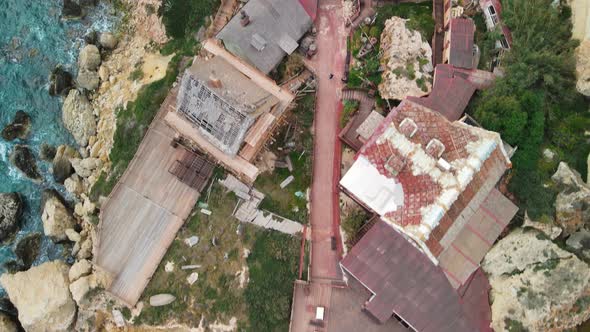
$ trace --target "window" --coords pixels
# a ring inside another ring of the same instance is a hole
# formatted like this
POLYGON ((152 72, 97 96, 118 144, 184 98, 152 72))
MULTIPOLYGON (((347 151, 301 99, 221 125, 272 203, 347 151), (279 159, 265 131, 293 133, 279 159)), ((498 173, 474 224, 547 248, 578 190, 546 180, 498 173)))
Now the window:
POLYGON ((488 12, 490 17, 492 21, 494 26, 498 24, 499 20, 497 14, 497 13, 494 7, 490 5, 488 8, 488 12))
POLYGON ((505 36, 503 34, 501 38, 500 37, 500 42, 503 48, 505 49, 509 49, 509 44, 505 36))

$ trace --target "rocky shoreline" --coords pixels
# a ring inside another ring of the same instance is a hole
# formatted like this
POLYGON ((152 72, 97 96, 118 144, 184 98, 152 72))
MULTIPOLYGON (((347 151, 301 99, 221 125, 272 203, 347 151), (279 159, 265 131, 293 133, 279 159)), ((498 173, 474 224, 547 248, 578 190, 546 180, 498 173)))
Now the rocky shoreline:
MULTIPOLYGON (((18 321, 0 310, 0 331, 13 331, 19 323, 28 331, 55 331, 90 330, 97 308, 106 309, 107 294, 100 290, 109 286, 106 275, 94 269, 92 264, 93 248, 100 204, 104 197, 95 202, 89 198, 93 186, 102 172, 110 173, 109 157, 116 129, 116 111, 135 99, 142 86, 163 78, 171 57, 160 56, 154 46, 167 41, 165 31, 157 12, 160 2, 155 0, 137 1, 125 0, 123 14, 131 19, 116 31, 88 34, 78 57, 78 72, 74 75, 57 66, 50 77, 49 88, 50 96, 63 97, 62 120, 65 128, 73 135, 78 147, 63 145, 56 147, 44 144, 40 150, 40 162, 26 145, 16 145, 9 159, 31 181, 41 181, 37 163, 48 162, 54 180, 65 187, 69 201, 54 190, 44 190, 41 211, 44 235, 55 242, 64 244, 65 262, 53 261, 31 267, 40 243, 41 234, 35 233, 25 237, 15 246, 19 260, 5 264, 7 271, 0 279, 0 285, 5 289, 9 299, 18 311, 18 321), (140 79, 132 78, 132 73, 140 69, 144 74, 140 79)), ((23 200, 18 193, 0 194, 0 240, 9 240, 18 230, 23 208, 23 200)), ((1 133, 5 139, 25 138, 29 134, 30 118, 26 113, 19 111, 14 120, 1 133)), ((64 1, 62 18, 72 20, 82 18, 98 1, 64 1)), ((115 326, 107 320, 105 326, 115 326)))

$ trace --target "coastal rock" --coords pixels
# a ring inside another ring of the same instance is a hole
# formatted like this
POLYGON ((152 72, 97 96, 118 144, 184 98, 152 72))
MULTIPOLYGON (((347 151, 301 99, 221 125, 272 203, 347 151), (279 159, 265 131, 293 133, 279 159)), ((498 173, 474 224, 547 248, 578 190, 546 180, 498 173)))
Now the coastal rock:
POLYGON ((18 169, 27 177, 31 179, 39 182, 42 178, 37 167, 35 157, 33 153, 27 146, 23 145, 16 145, 11 153, 9 158, 12 164, 18 169))
POLYGON ((96 158, 90 158, 82 159, 74 158, 70 160, 73 167, 77 175, 81 177, 86 178, 92 175, 93 171, 101 167, 103 163, 100 159, 96 158))
POLYGON ((43 207, 42 218, 44 231, 45 235, 50 237, 57 241, 62 241, 67 239, 65 231, 70 228, 74 228, 76 222, 71 213, 65 205, 62 198, 56 191, 50 190, 46 190, 43 194, 43 207))
POLYGON ((66 228, 65 233, 69 241, 74 242, 79 242, 81 239, 81 235, 73 229, 67 229, 66 228))
POLYGON ((117 39, 112 33, 108 32, 103 32, 105 33, 101 33, 99 40, 100 45, 104 48, 110 50, 114 49, 116 47, 118 42, 117 39))
POLYGON ((62 15, 63 18, 70 19, 81 18, 83 14, 81 6, 77 4, 74 0, 63 0, 62 15))
POLYGON ((506 331, 510 325, 520 325, 529 331, 565 330, 574 327, 590 318, 590 307, 581 304, 587 300, 590 289, 590 270, 588 265, 572 254, 563 250, 536 231, 524 231, 517 229, 498 242, 486 256, 481 266, 488 275, 492 288, 491 292, 492 304, 492 326, 495 331, 506 331))
POLYGON ((69 158, 75 158, 79 157, 79 153, 73 148, 67 145, 62 145, 58 147, 58 148, 54 157, 52 170, 55 181, 59 183, 63 183, 74 171, 69 158))
POLYGON ((75 195, 79 196, 84 191, 84 187, 81 178, 76 174, 72 174, 71 176, 64 181, 64 186, 67 191, 75 195))
POLYGON ((418 31, 407 29, 406 24, 407 20, 397 17, 392 17, 385 22, 385 27, 381 35, 381 50, 383 51, 380 61, 385 68, 382 74, 382 83, 378 86, 380 94, 383 98, 401 100, 408 96, 414 96, 419 97, 428 94, 431 89, 431 86, 433 66, 431 62, 432 50, 428 43, 422 39, 422 37, 418 31))
POLYGON ((17 229, 22 215, 23 207, 23 201, 18 193, 0 193, 0 241, 3 241, 10 236, 14 234, 17 229))
POLYGON ((57 151, 57 149, 53 146, 46 143, 42 143, 40 149, 40 159, 49 162, 53 162, 54 159, 57 151))
POLYGON ((31 233, 22 238, 17 244, 15 248, 15 254, 22 262, 23 270, 29 269, 35 260, 39 255, 42 238, 41 233, 31 233))
POLYGON ((89 7, 96 6, 98 0, 78 0, 78 4, 83 7, 89 7))
POLYGON ((77 83, 78 87, 91 91, 95 90, 99 85, 99 77, 98 73, 94 71, 84 70, 80 70, 78 74, 77 81, 77 83))
POLYGON ((101 65, 98 71, 98 73, 99 77, 102 82, 107 82, 109 78, 109 70, 107 66, 101 65))
POLYGON ((89 32, 84 36, 84 42, 87 44, 92 45, 96 45, 98 42, 98 33, 94 30, 93 30, 89 32))
POLYGON ((70 268, 69 273, 69 281, 72 282, 84 276, 85 276, 89 275, 92 271, 92 266, 90 262, 85 259, 83 260, 78 261, 70 268))
POLYGON ((92 241, 89 236, 87 238, 80 242, 80 248, 78 252, 76 254, 76 258, 80 260, 85 259, 90 259, 92 256, 92 241))
POLYGON ((572 234, 566 241, 566 245, 573 250, 576 251, 586 258, 590 258, 590 232, 584 229, 572 234))
POLYGON ((69 287, 71 293, 74 300, 77 304, 80 304, 81 302, 90 290, 89 278, 90 277, 86 276, 78 279, 70 284, 69 287))
POLYGON ((61 66, 57 66, 53 71, 50 76, 49 91, 50 96, 65 95, 73 88, 73 78, 71 74, 65 70, 61 66))
POLYGON ((76 314, 76 306, 69 291, 68 268, 63 262, 53 261, 32 268, 27 271, 14 274, 3 274, 0 278, 0 283, 7 293, 11 301, 18 310, 18 318, 24 329, 29 332, 41 332, 45 331, 60 332, 70 331, 76 314))
POLYGON ((555 201, 556 215, 556 222, 563 229, 566 236, 572 234, 581 229, 584 224, 590 221, 590 188, 582 179, 579 173, 572 169, 565 163, 561 161, 556 172, 552 177, 560 191, 557 196, 555 201))
POLYGON ((7 332, 16 332, 18 331, 17 324, 12 320, 10 316, 1 312, 0 313, 0 331, 7 332))
POLYGON ((95 135, 96 131, 96 121, 93 112, 93 108, 88 99, 77 90, 71 90, 63 104, 63 109, 62 118, 64 125, 72 134, 79 145, 85 147, 88 143, 89 137, 95 135))
POLYGON ((84 69, 86 70, 93 71, 97 70, 101 63, 101 58, 99 50, 95 45, 86 45, 81 51, 79 55, 78 63, 80 69, 84 69))
POLYGON ((15 115, 13 121, 4 128, 1 134, 2 138, 8 141, 11 141, 17 138, 23 139, 23 140, 27 138, 30 132, 31 122, 31 117, 25 112, 19 109, 15 115))

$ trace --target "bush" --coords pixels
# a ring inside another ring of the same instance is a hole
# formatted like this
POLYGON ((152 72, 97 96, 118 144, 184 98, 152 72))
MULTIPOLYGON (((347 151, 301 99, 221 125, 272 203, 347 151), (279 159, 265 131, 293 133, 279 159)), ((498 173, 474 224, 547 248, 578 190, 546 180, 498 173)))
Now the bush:
POLYGON ((162 12, 163 22, 166 28, 167 34, 174 39, 183 39, 186 37, 192 37, 189 35, 205 23, 205 18, 212 13, 219 4, 219 0, 201 0, 197 1, 187 0, 166 0, 161 8, 162 12))

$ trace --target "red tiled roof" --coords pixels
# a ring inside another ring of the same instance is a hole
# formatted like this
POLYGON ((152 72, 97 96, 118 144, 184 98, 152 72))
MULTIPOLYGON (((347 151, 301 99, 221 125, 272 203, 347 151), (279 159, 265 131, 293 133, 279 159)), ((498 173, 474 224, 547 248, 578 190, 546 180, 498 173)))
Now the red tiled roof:
POLYGON ((374 295, 364 308, 380 322, 385 322, 395 313, 410 325, 417 331, 424 332, 472 332, 476 330, 474 324, 463 308, 458 294, 449 283, 443 272, 401 235, 383 221, 378 221, 352 249, 341 263, 344 269, 371 291, 374 295))
POLYGON ((317 15, 318 5, 318 0, 299 0, 299 1, 307 13, 312 19, 314 21, 317 15))
POLYGON ((443 114, 449 121, 454 121, 459 119, 462 115, 477 87, 469 81, 469 74, 464 71, 458 71, 450 65, 438 64, 435 70, 433 89, 430 94, 426 97, 419 98, 410 96, 407 99, 443 114))
POLYGON ((471 69, 473 68, 474 57, 473 52, 474 43, 475 25, 471 19, 461 18, 452 18, 450 24, 450 48, 449 63, 456 67, 471 69))

